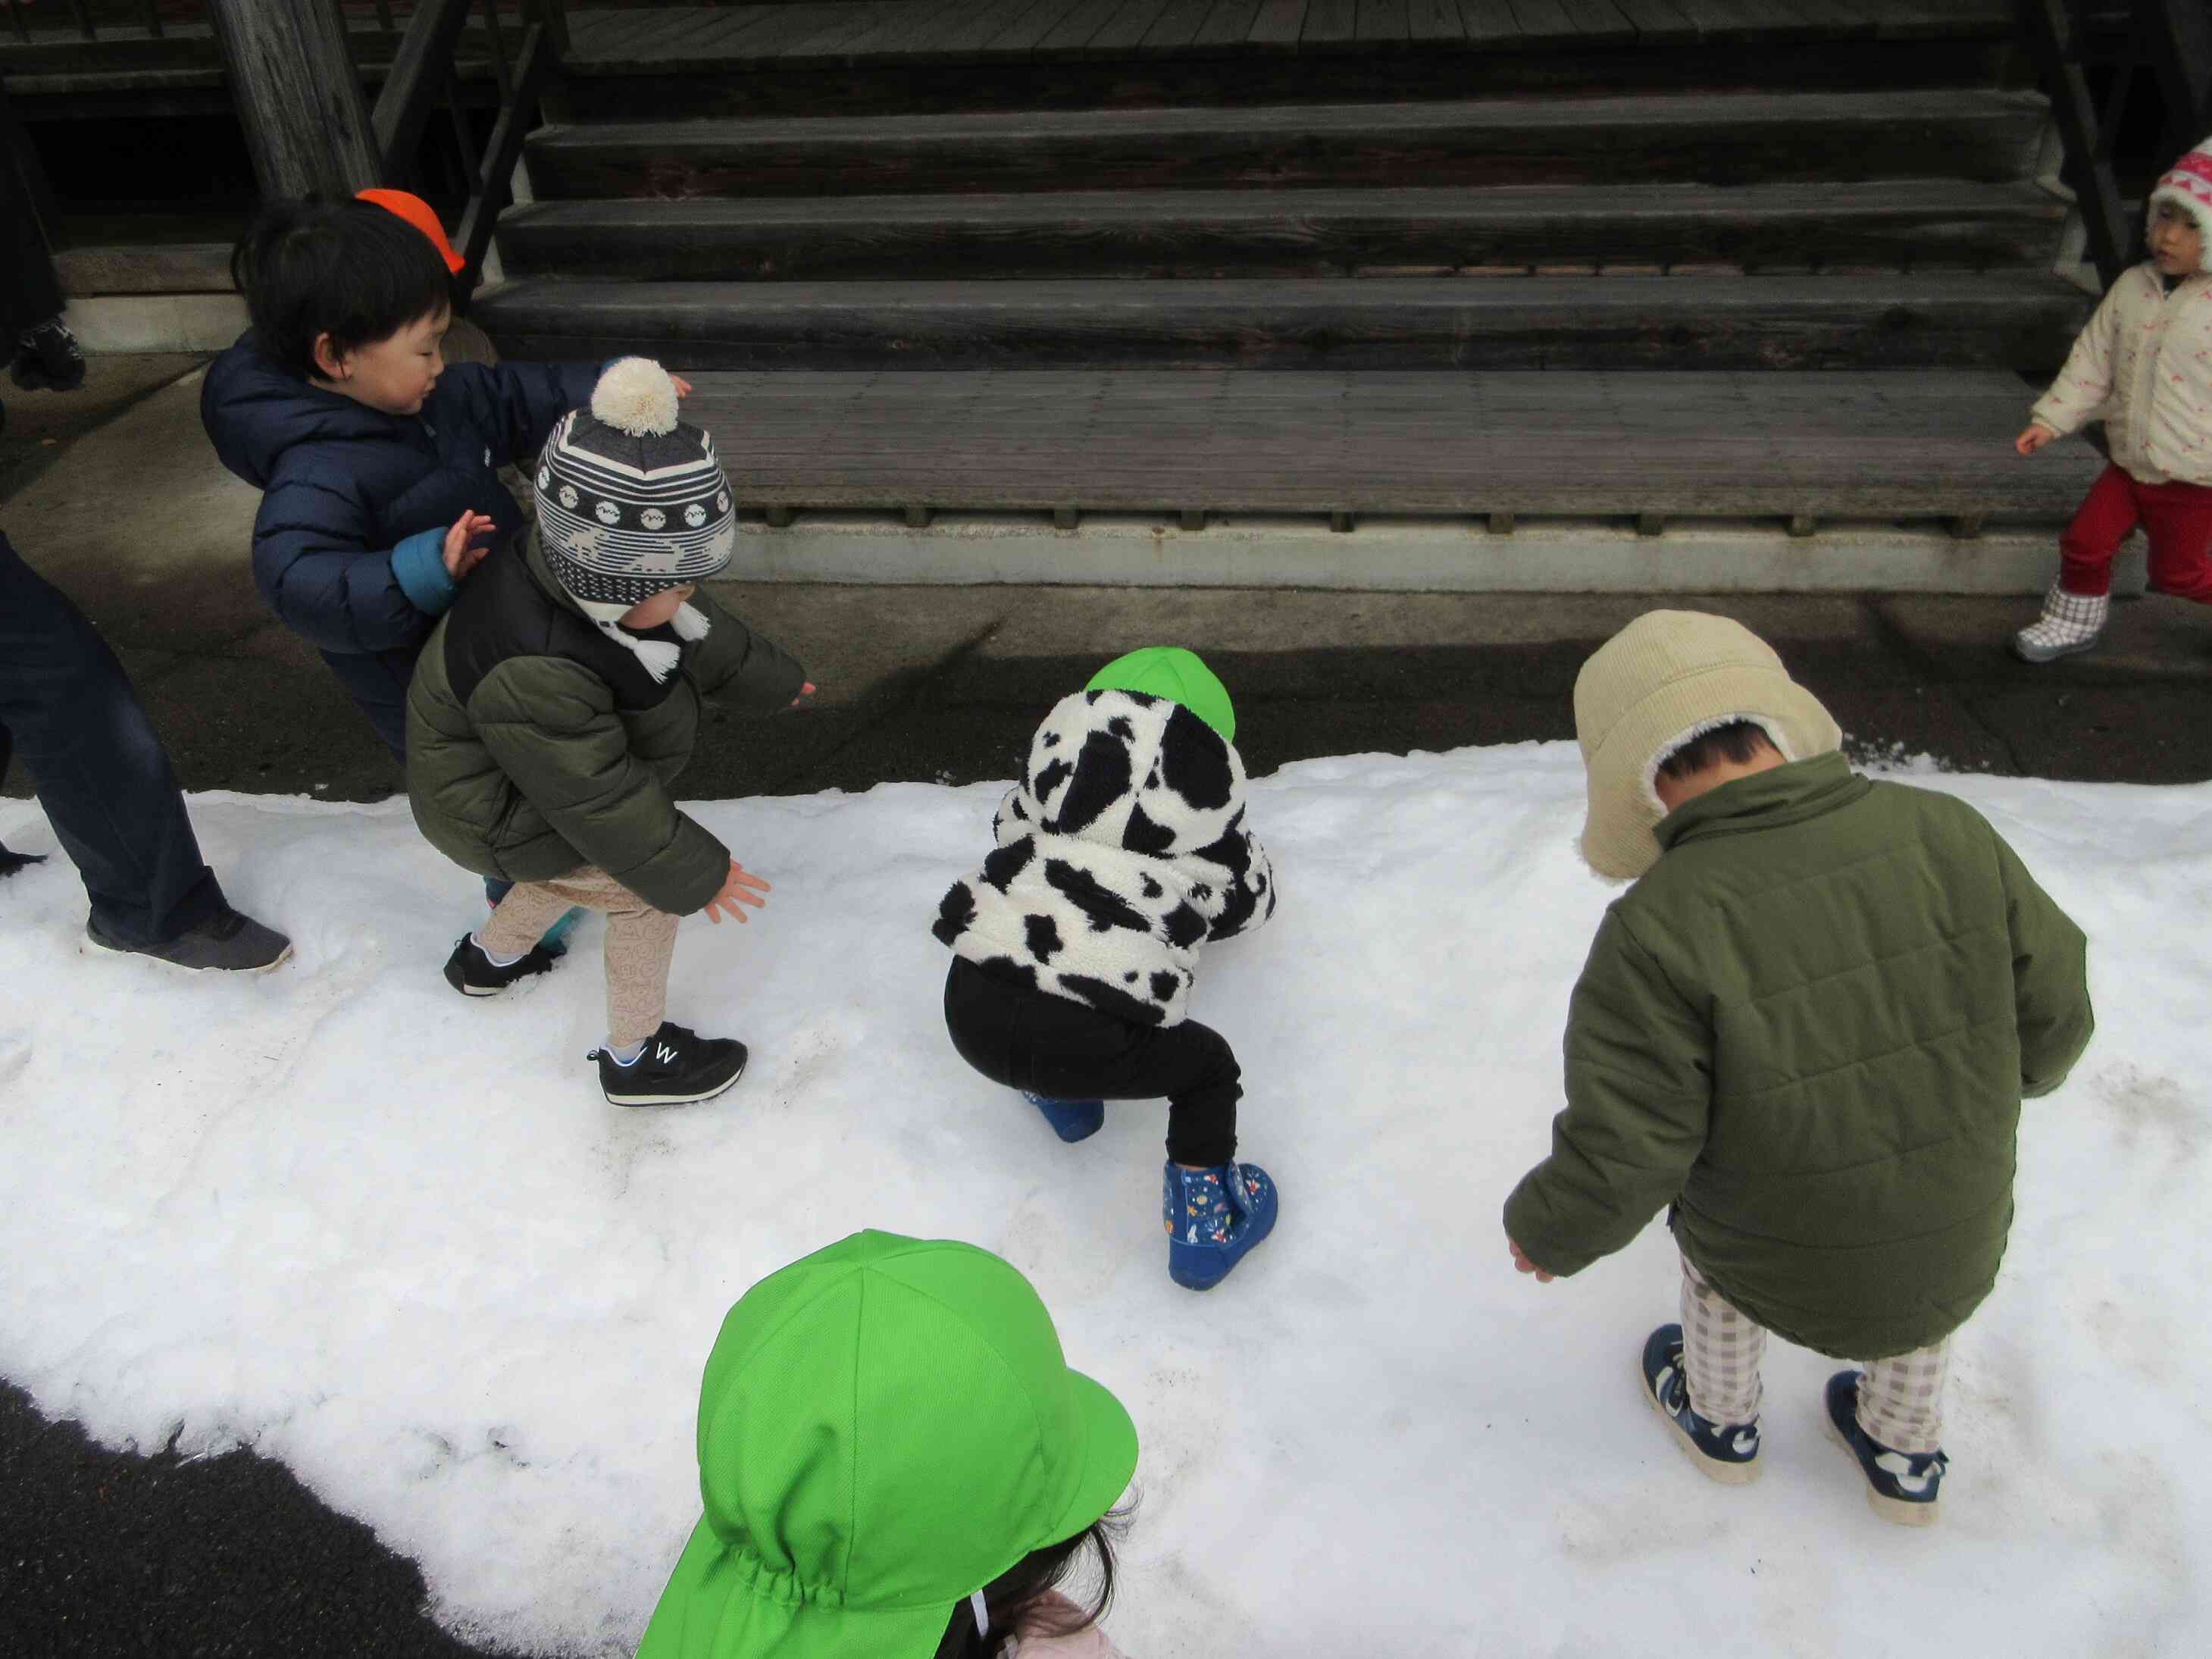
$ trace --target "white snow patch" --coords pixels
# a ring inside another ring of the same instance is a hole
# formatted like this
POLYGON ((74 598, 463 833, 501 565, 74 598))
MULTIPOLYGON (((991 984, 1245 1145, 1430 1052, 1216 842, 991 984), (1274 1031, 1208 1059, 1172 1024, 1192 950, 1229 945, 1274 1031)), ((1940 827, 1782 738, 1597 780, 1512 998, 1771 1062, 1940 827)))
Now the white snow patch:
MULTIPOLYGON (((1632 1362, 1648 1328, 1674 1316, 1675 1262, 1662 1228, 1577 1280, 1541 1288, 1510 1271, 1497 1214, 1504 1193, 1547 1144, 1566 996, 1610 890, 1577 861, 1581 775, 1571 744, 1302 763, 1255 785, 1255 821, 1285 883, 1275 923, 1208 954, 1198 995, 1246 1064, 1243 1149, 1282 1180, 1283 1223, 1225 1287, 1199 1299, 1168 1282, 1157 1214, 1162 1109, 1124 1105, 1076 1149, 951 1054, 939 1017, 945 954, 927 931, 943 887, 981 859, 997 788, 888 785, 865 794, 712 802, 693 809, 776 888, 750 927, 684 925, 672 1017, 752 1044, 752 1071, 722 1102, 685 1112, 622 1113, 599 1101, 582 1053, 602 1032, 596 921, 556 975, 500 1003, 454 997, 437 969, 477 908, 474 883, 419 841, 403 801, 369 808, 218 793, 193 802, 204 848, 235 902, 294 934, 298 960, 257 981, 185 977, 148 962, 80 953, 83 896, 65 859, 27 871, 0 890, 0 1370, 110 1444, 257 1447, 424 1565, 441 1619, 473 1635, 573 1653, 622 1654, 635 1641, 698 1508, 691 1436, 698 1371, 725 1308, 758 1275, 864 1225, 969 1239, 1007 1255, 1038 1284, 1075 1362, 1122 1395, 1140 1427, 1142 1501, 1113 1632, 1132 1655, 1584 1655, 1627 1652, 2192 1654, 2212 1650, 2203 1540, 2212 1535, 2206 987, 2212 982, 2212 787, 2134 788, 1915 774, 1978 805, 2091 934, 2101 1032, 2067 1089, 2027 1109, 2013 1245, 1997 1293, 1961 1335, 1954 1374, 1944 1521, 1932 1534, 1883 1526, 1817 1419, 1826 1360, 1777 1345, 1769 1364, 1765 1480, 1724 1491, 1691 1472, 1638 1396, 1632 1362)), ((35 804, 0 800, 0 838, 23 851, 52 848, 35 804)))

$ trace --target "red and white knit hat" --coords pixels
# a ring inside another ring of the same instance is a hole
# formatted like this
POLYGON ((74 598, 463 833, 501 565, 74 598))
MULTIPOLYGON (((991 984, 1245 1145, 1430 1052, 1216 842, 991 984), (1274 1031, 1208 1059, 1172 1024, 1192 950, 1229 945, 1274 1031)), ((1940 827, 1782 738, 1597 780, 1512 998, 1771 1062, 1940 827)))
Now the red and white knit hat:
POLYGON ((2162 202, 2171 203, 2190 216, 2200 233, 2200 272, 2212 275, 2212 137, 2182 156, 2159 180, 2148 200, 2153 210, 2162 202))

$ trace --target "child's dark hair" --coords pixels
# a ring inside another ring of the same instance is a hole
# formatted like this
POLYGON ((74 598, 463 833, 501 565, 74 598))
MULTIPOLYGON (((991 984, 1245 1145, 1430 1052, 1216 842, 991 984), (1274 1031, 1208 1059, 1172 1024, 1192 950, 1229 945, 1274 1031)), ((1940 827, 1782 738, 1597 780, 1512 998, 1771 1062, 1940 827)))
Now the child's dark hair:
POLYGON ((1095 1554, 1098 1588, 1078 1621, 1053 1628, 1052 1634, 1069 1634, 1089 1626, 1104 1616, 1113 1597, 1116 1574, 1114 1545, 1126 1529, 1132 1511, 1125 1508, 1111 1511, 1072 1538, 1031 1553, 982 1589, 990 1626, 988 1636, 978 1637, 970 1602, 958 1602, 935 1656, 937 1659, 995 1659, 1018 1632, 1024 1619, 1070 1575, 1079 1556, 1087 1546, 1095 1554))
POLYGON ((1776 748, 1765 728, 1749 720, 1736 720, 1701 732, 1661 759, 1656 775, 1677 781, 1723 762, 1741 766, 1753 760, 1762 751, 1776 748))
POLYGON ((313 352, 316 340, 327 333, 334 352, 342 353, 384 339, 419 319, 450 310, 453 290, 444 261, 418 229, 374 204, 310 198, 273 203, 265 208, 233 251, 231 274, 244 296, 262 352, 286 368, 306 377, 319 374, 313 352))

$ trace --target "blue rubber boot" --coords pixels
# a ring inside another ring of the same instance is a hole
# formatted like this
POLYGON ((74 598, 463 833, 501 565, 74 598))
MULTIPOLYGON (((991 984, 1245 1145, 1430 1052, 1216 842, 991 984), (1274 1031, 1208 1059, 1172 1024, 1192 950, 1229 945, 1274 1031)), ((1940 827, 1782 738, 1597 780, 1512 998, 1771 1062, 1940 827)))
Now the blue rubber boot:
POLYGON ((1206 1291, 1219 1283, 1248 1252, 1267 1237, 1276 1220, 1279 1206, 1276 1185, 1267 1173, 1255 1164, 1234 1162, 1211 1169, 1188 1170, 1170 1160, 1164 1167, 1163 1216, 1170 1236, 1169 1273, 1175 1283, 1194 1291, 1206 1291))
POLYGON ((1088 1139, 1103 1126, 1103 1100, 1059 1100, 1023 1090, 1023 1097, 1039 1110, 1061 1140, 1071 1144, 1088 1139))
MULTIPOLYGON (((550 958, 559 959, 567 954, 568 939, 584 915, 582 908, 571 908, 540 938, 539 945, 550 958)), ((514 884, 495 878, 485 877, 483 885, 487 903, 495 910, 514 884)))

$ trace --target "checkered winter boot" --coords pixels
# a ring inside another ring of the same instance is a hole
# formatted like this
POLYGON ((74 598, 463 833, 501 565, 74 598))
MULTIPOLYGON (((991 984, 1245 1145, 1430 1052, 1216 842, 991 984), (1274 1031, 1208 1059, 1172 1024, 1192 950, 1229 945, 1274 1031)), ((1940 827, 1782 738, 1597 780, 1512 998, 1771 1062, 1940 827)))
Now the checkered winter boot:
POLYGON ((2039 622, 2014 634, 2013 650, 2025 661, 2040 664, 2094 648, 2109 617, 2109 596, 2073 594, 2054 582, 2045 597, 2039 622))

